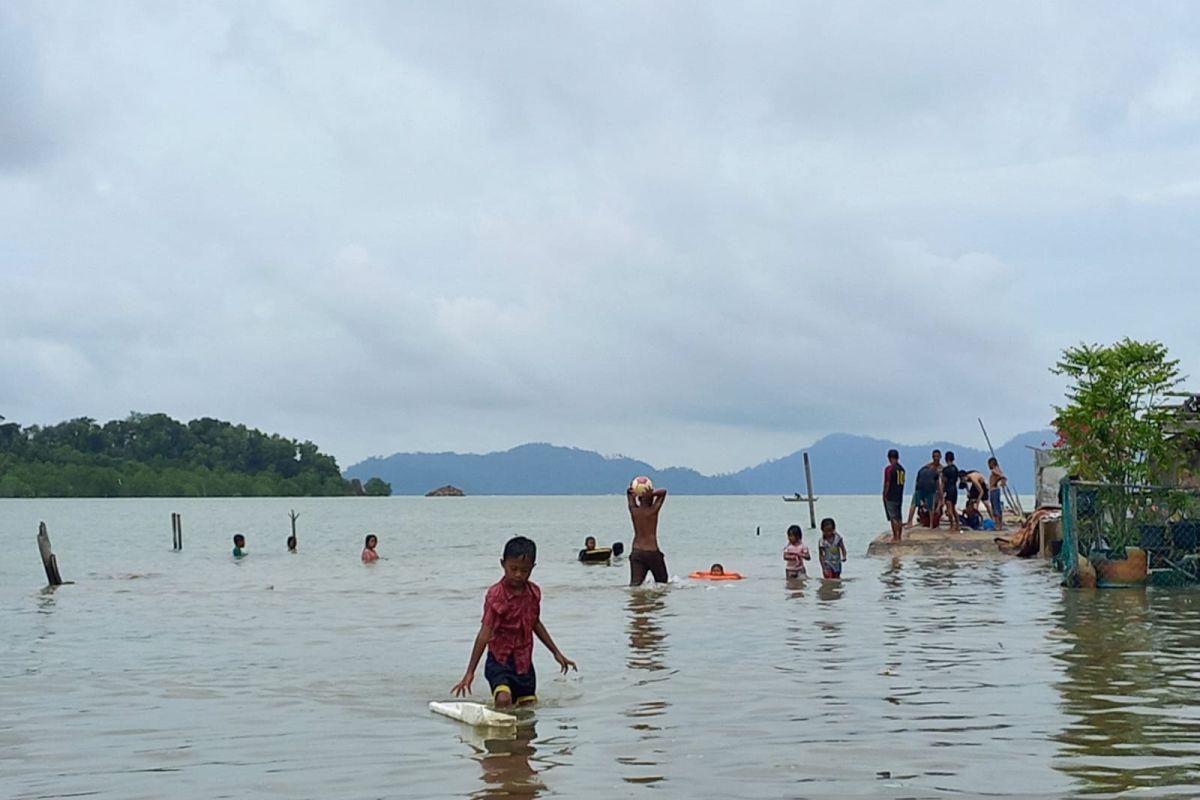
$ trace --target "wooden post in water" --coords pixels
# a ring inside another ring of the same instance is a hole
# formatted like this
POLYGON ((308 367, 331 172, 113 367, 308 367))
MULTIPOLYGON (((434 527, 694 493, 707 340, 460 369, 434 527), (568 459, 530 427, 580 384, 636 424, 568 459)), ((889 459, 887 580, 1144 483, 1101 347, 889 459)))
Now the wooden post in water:
POLYGON ((171 515, 171 520, 173 539, 173 549, 180 552, 183 548, 182 539, 182 521, 181 514, 174 512, 171 515))
POLYGON ((288 549, 293 550, 297 549, 298 543, 296 532, 296 521, 300 514, 293 509, 289 511, 289 515, 291 523, 291 535, 288 541, 289 546, 288 549))
POLYGON ((58 586, 63 584, 57 565, 56 557, 53 553, 46 524, 40 521, 37 537, 38 546, 45 571, 50 586, 58 586))
POLYGON ((808 453, 804 451, 803 459, 806 481, 807 499, 810 515, 810 529, 816 529, 815 506, 815 499, 813 492, 811 469, 808 453))

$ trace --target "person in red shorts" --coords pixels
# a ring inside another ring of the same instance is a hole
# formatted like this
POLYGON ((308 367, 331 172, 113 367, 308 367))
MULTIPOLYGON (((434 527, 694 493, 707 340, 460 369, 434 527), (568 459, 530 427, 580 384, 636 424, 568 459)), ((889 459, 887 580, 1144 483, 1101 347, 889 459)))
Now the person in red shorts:
POLYGON ((467 669, 463 677, 451 690, 458 697, 470 692, 478 663, 486 648, 485 676, 489 683, 496 708, 506 707, 516 703, 536 702, 536 675, 532 661, 533 639, 535 635, 551 652, 564 673, 577 664, 563 655, 540 620, 541 589, 529 579, 536 560, 536 543, 519 535, 506 542, 501 561, 505 576, 489 588, 485 596, 482 622, 474 642, 467 669))

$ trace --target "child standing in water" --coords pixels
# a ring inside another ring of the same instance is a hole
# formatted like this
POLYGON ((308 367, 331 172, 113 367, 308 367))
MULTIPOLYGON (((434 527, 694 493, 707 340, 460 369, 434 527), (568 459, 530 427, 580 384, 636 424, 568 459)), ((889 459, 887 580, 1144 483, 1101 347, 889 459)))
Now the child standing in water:
POLYGON ((246 541, 244 535, 240 534, 235 534, 233 537, 234 546, 232 550, 233 557, 240 559, 246 555, 246 541))
POLYGON ((631 586, 639 586, 644 582, 647 572, 651 573, 656 583, 666 583, 669 579, 664 557, 659 548, 657 540, 657 529, 658 517, 667 493, 665 488, 656 489, 647 494, 637 495, 631 486, 627 491, 627 501, 634 531, 634 535, 629 556, 631 586))
POLYGON ((365 539, 364 548, 361 555, 361 560, 365 563, 371 563, 377 561, 379 557, 375 549, 378 541, 376 535, 372 534, 368 534, 365 539))
POLYGON ((470 692, 478 663, 486 647, 485 676, 491 688, 495 706, 502 709, 515 703, 536 702, 536 677, 532 660, 534 635, 550 650, 563 673, 577 665, 563 655, 540 620, 541 589, 529 579, 536 560, 536 544, 525 536, 511 538, 506 544, 500 561, 505 576, 490 587, 485 596, 482 622, 474 642, 467 669, 463 677, 451 690, 458 697, 470 692))
POLYGON ((841 578, 842 564, 846 560, 847 555, 843 539, 836 530, 836 524, 833 518, 824 518, 821 522, 822 537, 819 543, 819 558, 824 577, 828 579, 841 578))
POLYGON ((802 529, 797 525, 791 525, 787 530, 788 543, 783 550, 783 557, 785 561, 785 574, 786 578, 792 579, 806 576, 805 560, 811 560, 811 554, 809 549, 802 541, 802 529))

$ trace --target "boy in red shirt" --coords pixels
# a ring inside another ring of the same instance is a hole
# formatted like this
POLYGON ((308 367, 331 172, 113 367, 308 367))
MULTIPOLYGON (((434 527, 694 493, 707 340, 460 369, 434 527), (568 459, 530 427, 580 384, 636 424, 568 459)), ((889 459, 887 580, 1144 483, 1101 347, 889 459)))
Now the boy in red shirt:
POLYGON ((529 579, 536 560, 536 543, 520 535, 506 542, 501 561, 505 576, 489 588, 485 597, 482 622, 474 643, 466 672, 463 677, 452 689, 453 694, 460 696, 470 692, 478 663, 486 646, 485 678, 489 681, 496 708, 536 701, 536 676, 532 662, 533 640, 534 634, 550 650, 564 674, 576 664, 562 654, 540 620, 541 589, 529 579))

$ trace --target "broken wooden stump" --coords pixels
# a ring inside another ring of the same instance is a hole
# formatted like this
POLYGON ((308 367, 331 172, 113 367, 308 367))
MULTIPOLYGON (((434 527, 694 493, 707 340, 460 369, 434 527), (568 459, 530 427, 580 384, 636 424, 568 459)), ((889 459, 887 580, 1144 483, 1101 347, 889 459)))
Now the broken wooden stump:
POLYGON ((50 586, 58 586, 63 584, 58 568, 56 557, 53 552, 46 524, 40 521, 37 537, 38 546, 48 582, 50 586))
POLYGON ((290 510, 289 515, 291 522, 291 534, 287 540, 287 548, 289 552, 296 552, 297 546, 296 521, 300 514, 294 510, 290 510))

